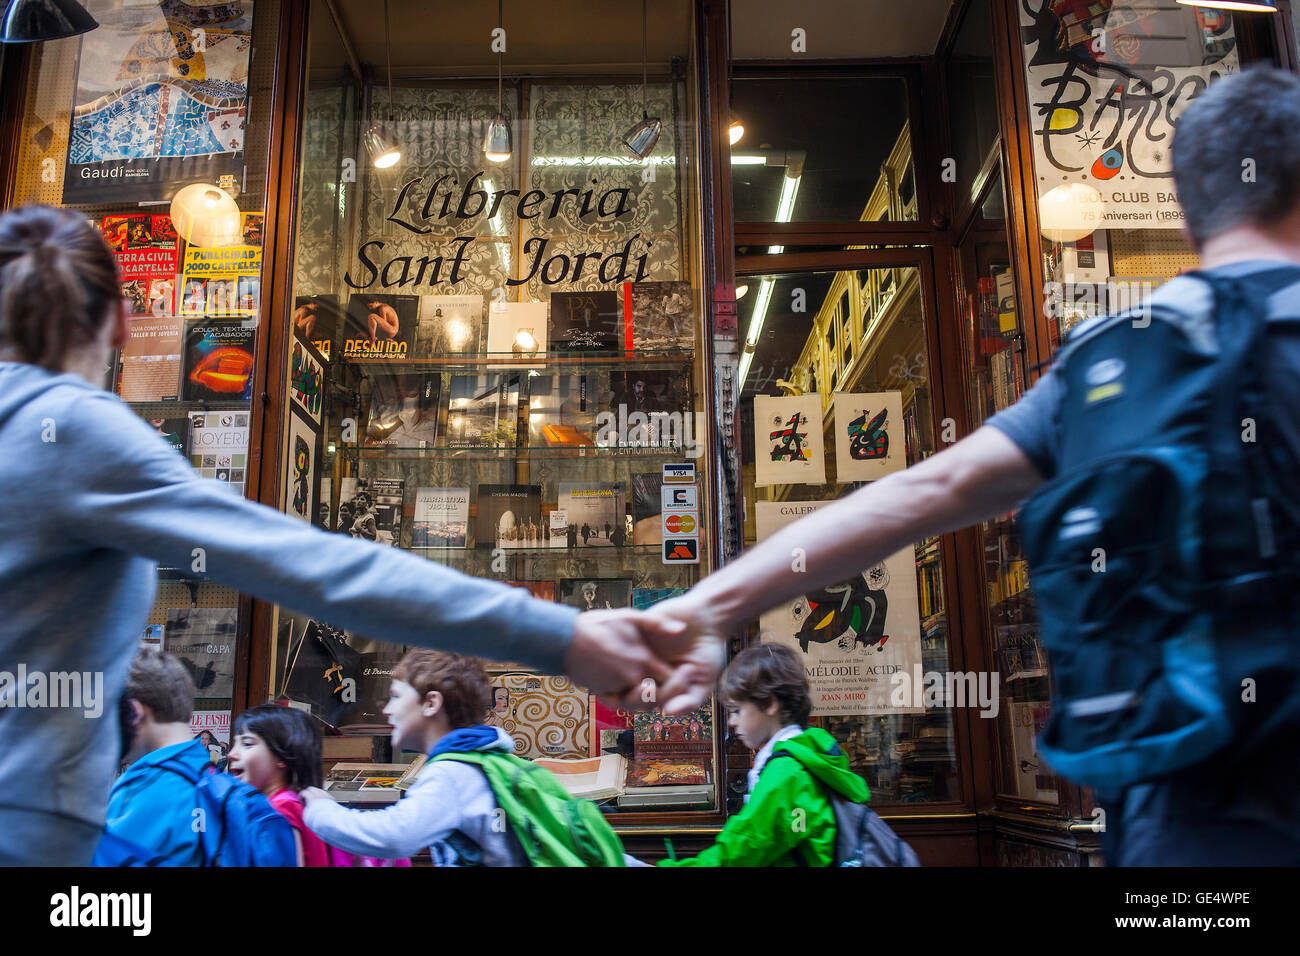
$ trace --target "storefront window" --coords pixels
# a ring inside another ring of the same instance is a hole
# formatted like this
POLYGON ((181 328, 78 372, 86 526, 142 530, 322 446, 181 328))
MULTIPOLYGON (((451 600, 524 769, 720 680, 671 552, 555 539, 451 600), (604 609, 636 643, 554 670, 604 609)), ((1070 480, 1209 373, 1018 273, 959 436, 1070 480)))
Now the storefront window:
MULTIPOLYGON (((750 275, 740 309, 741 328, 758 329, 756 350, 741 367, 744 389, 741 410, 745 436, 746 545, 752 545, 813 510, 871 481, 923 459, 937 450, 925 304, 919 267, 904 266, 846 271, 750 275)), ((886 558, 850 580, 823 588, 763 614, 757 625, 757 641, 783 643, 803 654, 813 693, 813 724, 825 727, 848 753, 851 767, 866 779, 877 804, 958 800, 957 763, 951 708, 944 694, 925 694, 925 674, 950 672, 940 539, 927 539, 886 558)))
MULTIPOLYGON (((249 453, 253 368, 260 341, 263 224, 278 0, 234 0, 216 5, 86 0, 85 6, 100 25, 83 36, 31 45, 12 201, 71 207, 102 232, 119 262, 131 320, 131 340, 105 371, 105 387, 115 392, 207 477, 242 496, 250 486, 249 453)), ((190 727, 208 741, 214 758, 228 749, 230 720, 247 622, 240 596, 189 568, 161 568, 156 602, 141 639, 179 657, 198 688, 190 727)))
MULTIPOLYGON (((432 20, 394 43, 391 112, 386 84, 356 83, 338 36, 345 35, 363 61, 385 66, 386 50, 367 3, 345 1, 335 22, 323 3, 314 3, 300 193, 290 357, 283 507, 331 531, 381 541, 468 573, 525 588, 541 599, 583 608, 647 607, 690 586, 709 565, 705 495, 709 471, 703 407, 698 210, 688 8, 651 22, 645 112, 662 123, 657 140, 640 160, 622 142, 642 116, 641 22, 628 20, 619 43, 600 46, 599 68, 574 57, 570 22, 548 10, 507 10, 507 51, 530 43, 526 78, 511 77, 518 55, 502 54, 503 90, 480 79, 490 40, 432 20), (365 133, 381 123, 402 155, 381 169, 366 152, 365 133), (497 162, 484 154, 485 131, 497 111, 511 128, 509 155, 497 162), (664 510, 664 488, 688 489, 686 507, 664 510), (464 77, 454 76, 456 50, 465 51, 464 77)), ((485 661, 495 690, 485 721, 505 728, 528 759, 599 760, 609 788, 602 805, 612 813, 716 809, 716 716, 712 703, 684 717, 613 712, 563 676, 538 674, 509 661, 485 661)), ((386 753, 388 676, 405 649, 280 611, 269 692, 308 709, 341 735, 375 737, 361 753, 403 767, 418 755, 386 753), (338 678, 356 675, 356 700, 342 707, 323 673, 336 663, 338 678)), ((345 794, 361 772, 335 768, 329 781, 345 794)), ((348 744, 326 739, 326 756, 346 753, 348 744)))

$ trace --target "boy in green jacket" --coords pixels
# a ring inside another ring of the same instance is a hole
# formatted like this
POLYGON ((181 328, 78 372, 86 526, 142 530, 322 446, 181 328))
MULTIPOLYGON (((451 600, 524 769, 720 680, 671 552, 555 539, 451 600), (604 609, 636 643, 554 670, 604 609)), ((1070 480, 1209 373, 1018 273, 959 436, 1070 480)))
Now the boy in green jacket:
POLYGON ((749 790, 743 810, 730 818, 714 845, 693 858, 659 861, 659 866, 831 866, 834 862, 836 831, 834 813, 828 789, 853 802, 867 802, 870 793, 864 780, 849 769, 848 759, 830 734, 820 728, 802 729, 811 711, 810 691, 800 656, 784 645, 762 644, 739 653, 721 678, 721 693, 728 710, 728 722, 743 743, 757 751, 749 775, 749 790))

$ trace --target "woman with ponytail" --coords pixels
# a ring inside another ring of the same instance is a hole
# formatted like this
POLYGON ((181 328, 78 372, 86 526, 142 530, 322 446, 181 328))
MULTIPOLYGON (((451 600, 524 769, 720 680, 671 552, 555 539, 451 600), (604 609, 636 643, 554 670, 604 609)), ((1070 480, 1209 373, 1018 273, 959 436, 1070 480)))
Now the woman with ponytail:
MULTIPOLYGON (((180 569, 335 625, 391 641, 529 664, 547 673, 565 673, 598 693, 621 693, 634 700, 645 677, 661 682, 662 701, 681 691, 703 698, 717 671, 706 666, 682 667, 677 678, 663 658, 684 657, 696 647, 678 624, 627 609, 584 614, 487 579, 473 578, 394 548, 320 531, 307 523, 232 494, 217 482, 200 478, 153 428, 101 387, 114 350, 125 344, 131 331, 112 254, 87 221, 70 212, 35 205, 0 214, 0 497, 10 504, 0 514, 0 865, 76 865, 90 862, 103 824, 110 785, 121 757, 118 701, 155 596, 157 565, 180 569)), ((705 640, 703 657, 713 661, 716 642, 705 640)))

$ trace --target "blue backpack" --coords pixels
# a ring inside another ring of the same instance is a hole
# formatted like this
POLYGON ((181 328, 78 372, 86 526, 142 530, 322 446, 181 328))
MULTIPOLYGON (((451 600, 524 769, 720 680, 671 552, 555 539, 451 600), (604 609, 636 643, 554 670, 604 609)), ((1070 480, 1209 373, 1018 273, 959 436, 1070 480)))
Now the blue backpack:
MULTIPOLYGON (((273 808, 268 799, 255 788, 229 774, 212 769, 200 775, 179 761, 169 760, 156 765, 162 769, 178 774, 194 785, 198 821, 202 821, 201 842, 205 866, 234 867, 297 867, 297 849, 291 824, 273 808)), ((108 832, 102 836, 92 866, 157 866, 162 862, 153 851, 108 832)))
POLYGON ((1300 467, 1292 437, 1283 432, 1265 372, 1267 314, 1277 292, 1300 282, 1300 268, 1288 267, 1234 280, 1191 272, 1157 289, 1146 309, 1093 319, 1074 330, 1057 356, 1054 373, 1062 382, 1059 472, 1023 505, 1021 525, 1053 681, 1053 707, 1037 749, 1053 770, 1082 784, 1112 791, 1198 764, 1231 745, 1240 757, 1300 716, 1300 614, 1293 598, 1300 580, 1300 467))

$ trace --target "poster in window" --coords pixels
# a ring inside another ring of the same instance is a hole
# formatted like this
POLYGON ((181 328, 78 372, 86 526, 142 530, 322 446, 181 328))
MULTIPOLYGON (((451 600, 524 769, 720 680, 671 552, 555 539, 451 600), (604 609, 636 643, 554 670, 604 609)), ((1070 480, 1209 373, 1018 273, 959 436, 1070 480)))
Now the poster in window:
POLYGON ((755 485, 760 487, 778 484, 824 484, 825 470, 821 401, 816 393, 798 396, 756 396, 754 400, 755 440, 755 485))
POLYGON ((1178 229, 1185 221, 1173 187, 1170 146, 1180 114, 1210 83, 1240 69, 1231 16, 1224 11, 1196 8, 1174 3, 1066 2, 1059 0, 1022 0, 1019 7, 1035 168, 1045 229, 1066 234, 1105 228, 1178 229))
POLYGON ((324 358, 299 332, 295 331, 290 355, 290 395, 297 407, 308 415, 314 424, 319 427, 321 423, 324 386, 324 358))
POLYGON ((836 479, 838 483, 871 481, 906 467, 906 452, 903 434, 902 396, 899 391, 869 393, 835 393, 833 397, 836 464, 836 479))
POLYGON ((289 426, 288 451, 288 466, 283 504, 285 511, 310 522, 316 518, 316 493, 319 476, 319 434, 314 423, 295 405, 291 407, 289 426))
POLYGON ((253 0, 217 3, 176 0, 123 3, 118 0, 86 0, 84 5, 100 26, 81 37, 72 107, 62 203, 72 204, 164 201, 185 184, 235 182, 242 179, 248 103, 249 62, 252 46, 253 0))
MULTIPOLYGON (((896 680, 918 682, 922 664, 921 634, 914 549, 911 545, 847 580, 816 589, 760 616, 760 641, 786 645, 802 655, 812 690, 812 715, 863 715, 924 712, 909 694, 900 706, 894 703, 896 680)), ((829 502, 759 502, 755 502, 757 538, 760 542, 829 502)))
POLYGON ((169 215, 117 215, 103 217, 101 231, 118 265, 123 293, 131 316, 173 316, 176 312, 176 281, 179 270, 178 253, 178 239, 169 215))

